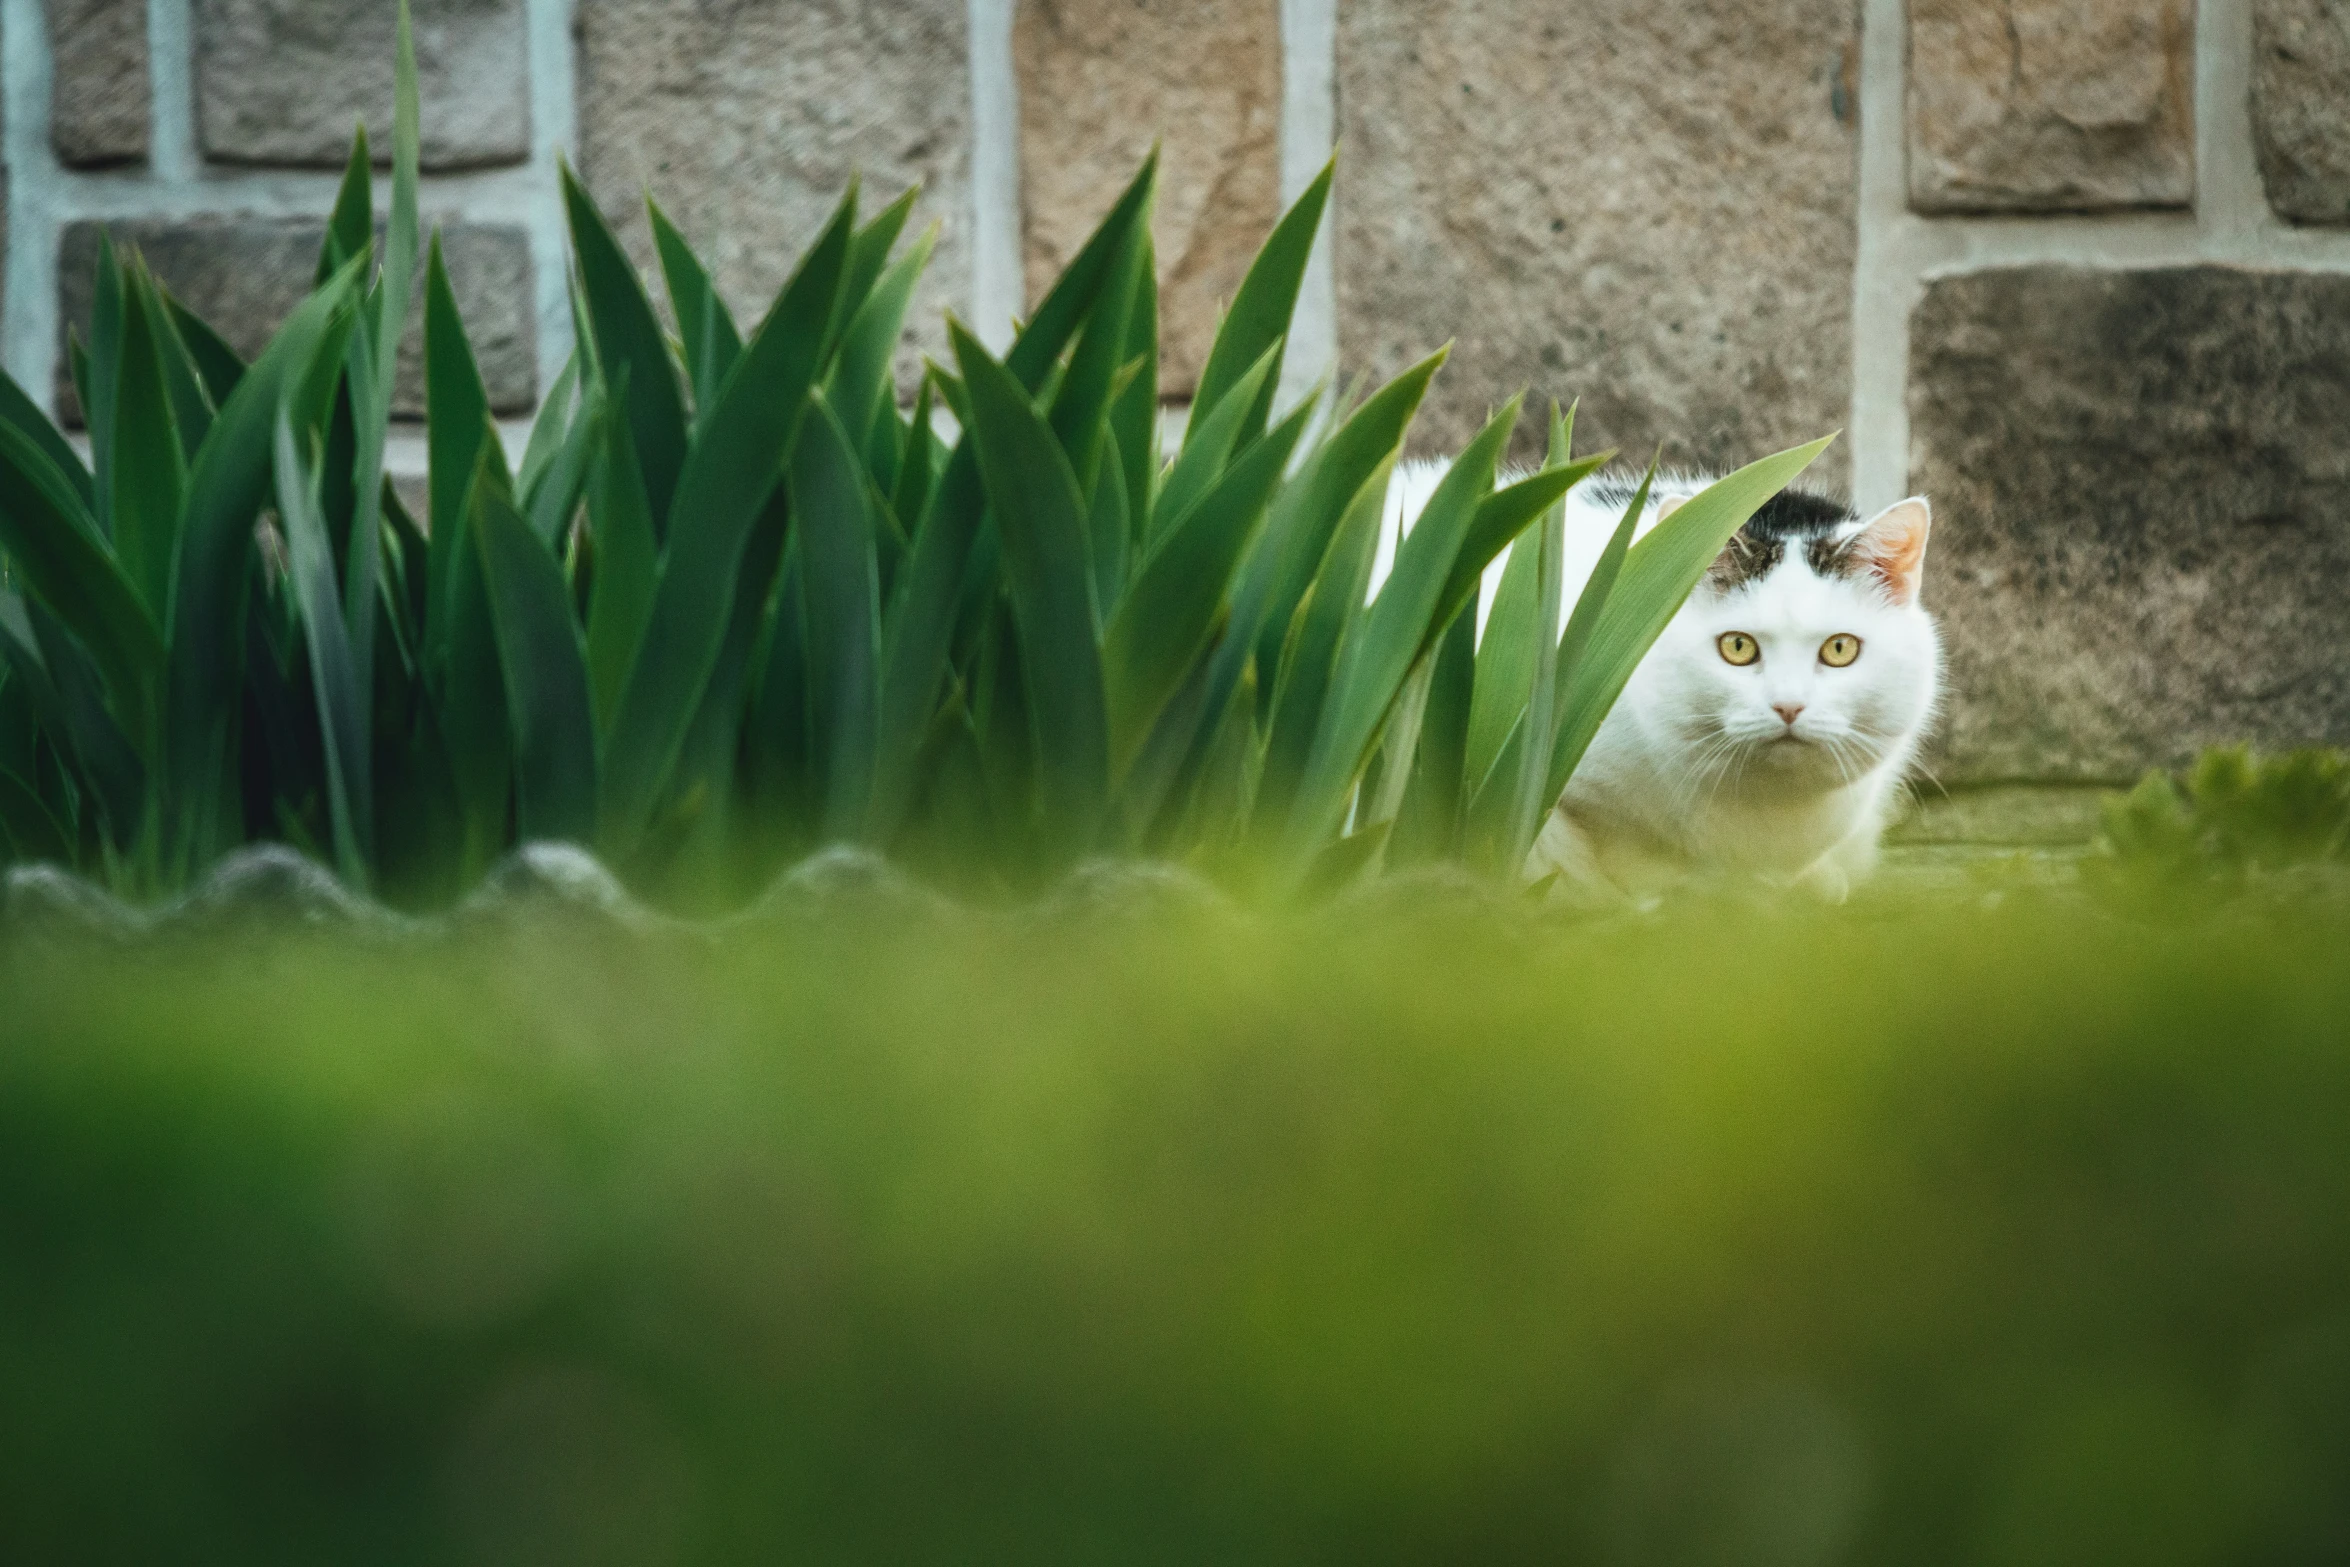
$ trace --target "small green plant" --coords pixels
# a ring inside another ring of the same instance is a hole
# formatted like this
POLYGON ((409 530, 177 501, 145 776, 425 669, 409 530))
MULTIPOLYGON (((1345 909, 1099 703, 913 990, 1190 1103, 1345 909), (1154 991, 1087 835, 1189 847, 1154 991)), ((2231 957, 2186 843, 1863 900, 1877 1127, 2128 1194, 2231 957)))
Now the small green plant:
POLYGON ((2302 867, 2350 862, 2350 752, 2309 748, 2266 757, 2238 745, 2205 751, 2180 781, 2163 771, 2150 772, 2133 790, 2105 799, 2102 826, 2084 870, 2096 886, 2126 897, 2191 890, 2226 891, 2262 875, 2302 867))
POLYGON ((142 895, 171 892, 239 843, 278 838, 332 863, 349 883, 407 907, 446 905, 519 841, 587 843, 640 891, 680 906, 739 900, 791 859, 830 843, 862 843, 968 885, 1022 887, 1096 853, 1172 857, 1272 897, 1335 885, 1392 860, 1456 857, 1509 874, 1639 658, 1731 532, 1826 445, 1821 441, 1741 469, 1633 546, 1628 518, 1570 619, 1556 590, 1566 492, 1606 458, 1571 456, 1569 421, 1553 410, 1547 466, 1496 487, 1520 404, 1504 407, 1459 457, 1374 598, 1367 590, 1385 488, 1441 352, 1349 407, 1276 400, 1291 314, 1332 181, 1326 170, 1275 229, 1222 320, 1179 451, 1161 456, 1151 159, 999 358, 950 321, 951 365, 932 365, 902 409, 890 365, 932 237, 905 238, 913 192, 868 215, 851 189, 758 324, 741 330, 682 233, 651 209, 669 326, 588 194, 566 173, 576 347, 511 471, 437 248, 419 235, 414 47, 402 20, 390 218, 378 246, 365 136, 354 150, 311 295, 249 366, 130 257, 102 248, 91 340, 72 354, 92 441, 88 466, 18 386, 0 392, 0 856, 65 861, 142 895), (413 518, 383 476, 393 356, 421 270, 430 503, 413 518), (1467 613, 1486 565, 1523 537, 1482 648, 1467 613))

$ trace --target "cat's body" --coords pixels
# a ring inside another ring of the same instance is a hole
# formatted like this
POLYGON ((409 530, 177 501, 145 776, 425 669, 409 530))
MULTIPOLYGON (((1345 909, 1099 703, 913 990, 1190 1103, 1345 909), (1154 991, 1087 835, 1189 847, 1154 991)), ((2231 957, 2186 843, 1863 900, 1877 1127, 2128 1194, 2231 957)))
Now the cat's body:
MULTIPOLYGON (((1935 624, 1917 599, 1931 514, 1924 499, 1907 500, 1865 521, 1835 500, 1792 490, 1767 502, 1735 537, 1638 667, 1544 826, 1525 868, 1530 881, 1555 875, 1566 896, 1648 902, 1674 886, 1737 879, 1800 887, 1837 900, 1874 867, 1881 831, 1898 809, 1940 697, 1941 655, 1935 624)), ((1613 475, 1582 484, 1569 497, 1564 601, 1571 608, 1637 486, 1613 475)), ((1375 580, 1385 575, 1395 535, 1419 516, 1445 465, 1414 463, 1394 476, 1375 580)), ((1713 481, 1698 475, 1661 477, 1638 529, 1640 535, 1713 481)), ((1489 572, 1478 613, 1486 613, 1500 566, 1489 572)))

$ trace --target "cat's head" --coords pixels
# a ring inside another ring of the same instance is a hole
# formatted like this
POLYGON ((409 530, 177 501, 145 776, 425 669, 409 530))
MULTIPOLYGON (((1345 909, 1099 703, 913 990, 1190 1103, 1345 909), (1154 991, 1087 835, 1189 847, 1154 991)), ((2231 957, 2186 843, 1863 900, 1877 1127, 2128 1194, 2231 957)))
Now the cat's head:
POLYGON ((1933 716, 1940 682, 1940 649, 1933 621, 1919 601, 1932 513, 1924 497, 1906 499, 1868 519, 1825 497, 1790 490, 1767 502, 1731 541, 1658 645, 1661 682, 1650 693, 1703 777, 1724 779, 1740 792, 1806 791, 1827 788, 1908 753, 1933 716))

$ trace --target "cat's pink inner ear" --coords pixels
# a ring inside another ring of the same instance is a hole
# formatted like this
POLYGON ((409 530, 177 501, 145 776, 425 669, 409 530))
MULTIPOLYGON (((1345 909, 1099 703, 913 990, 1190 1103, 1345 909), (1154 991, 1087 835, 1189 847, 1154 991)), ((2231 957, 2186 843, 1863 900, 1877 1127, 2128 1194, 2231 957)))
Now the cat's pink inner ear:
POLYGON ((1855 540, 1858 553, 1885 586, 1895 605, 1907 605, 1916 598, 1931 527, 1931 510, 1924 497, 1913 497, 1894 504, 1869 522, 1855 540))

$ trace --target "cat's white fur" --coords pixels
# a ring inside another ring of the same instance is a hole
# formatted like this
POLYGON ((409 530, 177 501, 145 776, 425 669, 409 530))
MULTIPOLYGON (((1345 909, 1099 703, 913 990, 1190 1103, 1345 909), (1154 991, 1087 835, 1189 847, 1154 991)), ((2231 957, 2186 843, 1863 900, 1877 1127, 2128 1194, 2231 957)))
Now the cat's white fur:
MULTIPOLYGON (((1549 817, 1524 868, 1529 882, 1555 875, 1565 896, 1646 903, 1686 883, 1750 877, 1839 900, 1875 866, 1881 832, 1897 810, 1940 701, 1942 657, 1937 629, 1918 594, 1931 516, 1924 498, 1911 498, 1869 519, 1846 521, 1830 535, 1840 542, 1866 534, 1862 547, 1883 569, 1821 576, 1801 545, 1790 545, 1768 573, 1723 592, 1703 581, 1639 665, 1549 817), (1718 638, 1735 630, 1757 639, 1762 657, 1742 668, 1724 660, 1718 638), (1829 667, 1820 656, 1825 641, 1842 633, 1861 638, 1861 654, 1848 668, 1829 667)), ((1602 486, 1588 482, 1568 496, 1564 602, 1570 610, 1621 517, 1623 499, 1602 500, 1602 486)), ((1412 463, 1395 473, 1373 576, 1374 591, 1446 470, 1443 463, 1412 463)), ((1712 480, 1698 474, 1661 476, 1637 532, 1642 535, 1712 480)), ((1480 636, 1506 557, 1486 573, 1477 609, 1480 636)))

